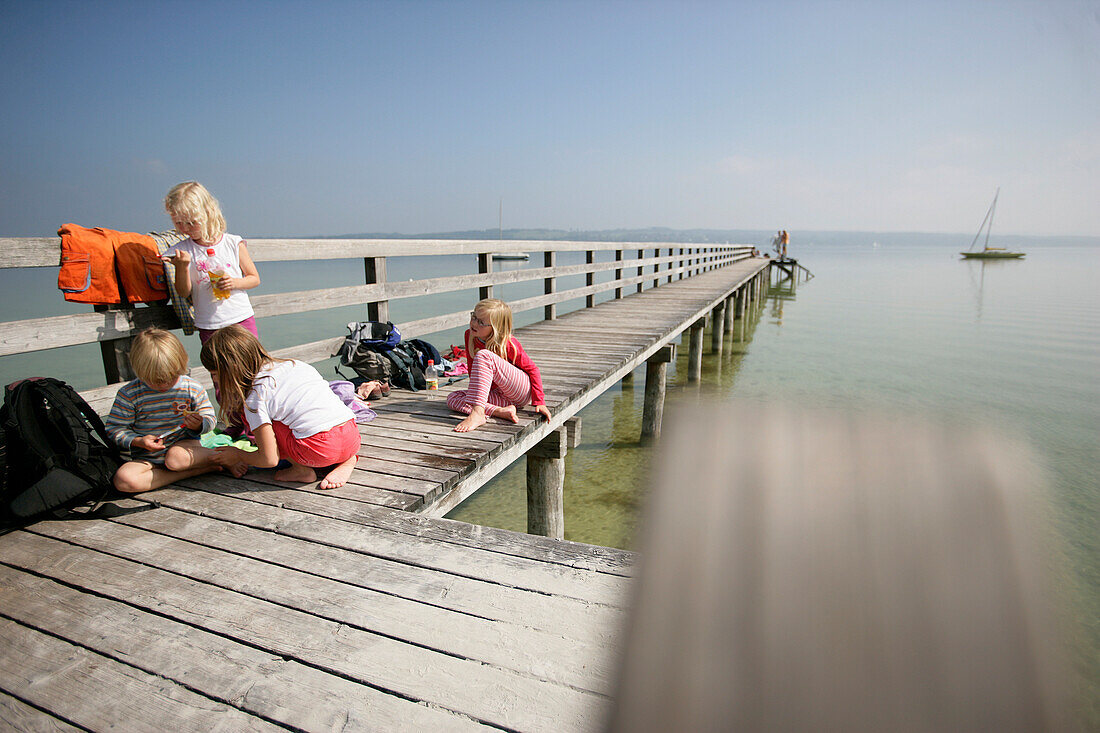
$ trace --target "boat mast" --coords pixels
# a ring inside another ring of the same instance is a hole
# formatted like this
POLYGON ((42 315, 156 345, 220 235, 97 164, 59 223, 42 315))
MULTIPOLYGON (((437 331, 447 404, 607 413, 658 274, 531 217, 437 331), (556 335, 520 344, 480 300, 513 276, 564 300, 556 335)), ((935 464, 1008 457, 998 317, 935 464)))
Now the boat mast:
MULTIPOLYGON (((992 218, 999 195, 999 186, 996 191, 994 199, 982 222, 968 251, 973 251, 975 244, 980 238, 983 231, 988 223, 990 230, 992 223, 992 218)), ((985 243, 985 247, 988 248, 989 231, 987 230, 985 243)))
POLYGON ((984 245, 984 249, 988 250, 989 246, 988 243, 992 225, 993 218, 995 213, 995 209, 999 195, 999 188, 998 186, 989 214, 989 225, 986 231, 986 237, 984 245))

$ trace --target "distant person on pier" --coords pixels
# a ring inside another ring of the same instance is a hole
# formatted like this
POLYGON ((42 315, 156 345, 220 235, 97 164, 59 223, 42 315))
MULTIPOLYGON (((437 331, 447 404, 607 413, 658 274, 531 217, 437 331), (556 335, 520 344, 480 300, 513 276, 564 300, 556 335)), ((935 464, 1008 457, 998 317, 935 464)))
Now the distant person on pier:
POLYGON ((540 372, 512 334, 512 311, 506 303, 497 299, 485 299, 477 303, 470 315, 470 325, 464 335, 469 375, 469 390, 451 392, 446 402, 451 409, 468 415, 453 429, 458 432, 472 431, 485 424, 490 416, 518 423, 517 407, 522 407, 530 403, 538 413, 549 419, 551 414, 545 404, 540 372))
POLYGON ((780 237, 781 253, 780 255, 781 259, 786 260, 787 258, 787 247, 789 243, 789 236, 786 230, 782 230, 780 233, 780 237))

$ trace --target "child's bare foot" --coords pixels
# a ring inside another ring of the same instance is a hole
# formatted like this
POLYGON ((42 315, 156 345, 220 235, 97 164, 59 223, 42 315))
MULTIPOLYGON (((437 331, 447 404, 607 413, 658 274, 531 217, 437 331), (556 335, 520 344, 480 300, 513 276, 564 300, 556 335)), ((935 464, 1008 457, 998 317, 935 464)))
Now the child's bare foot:
POLYGON ((506 420, 518 424, 517 408, 513 405, 510 405, 506 407, 496 407, 492 413, 492 417, 506 420))
POLYGON ((311 468, 307 466, 301 466, 293 463, 291 466, 276 472, 274 476, 275 480, 287 482, 306 483, 311 483, 317 480, 316 472, 311 468))
MULTIPOLYGON (((227 470, 228 470, 234 478, 242 478, 248 471, 248 465, 242 462, 229 466, 227 470)), ((222 467, 218 467, 220 471, 222 467)))
POLYGON ((475 408, 471 413, 454 428, 454 432, 469 432, 475 430, 487 422, 487 418, 483 409, 475 408))
POLYGON ((353 456, 328 473, 321 481, 319 485, 319 489, 327 489, 338 488, 344 485, 350 476, 357 462, 358 456, 353 456))

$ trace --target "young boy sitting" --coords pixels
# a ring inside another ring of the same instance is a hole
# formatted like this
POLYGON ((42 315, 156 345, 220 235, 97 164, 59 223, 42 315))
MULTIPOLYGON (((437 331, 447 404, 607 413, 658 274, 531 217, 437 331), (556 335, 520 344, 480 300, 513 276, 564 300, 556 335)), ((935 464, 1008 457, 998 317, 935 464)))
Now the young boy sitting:
POLYGON ((114 485, 120 491, 134 493, 156 489, 180 479, 217 469, 211 459, 215 451, 201 447, 198 436, 214 428, 216 416, 204 389, 187 375, 189 358, 178 338, 164 330, 152 328, 138 334, 132 342, 130 361, 138 377, 120 389, 105 423, 108 433, 124 450, 129 449, 131 459, 120 467, 114 478, 114 485))

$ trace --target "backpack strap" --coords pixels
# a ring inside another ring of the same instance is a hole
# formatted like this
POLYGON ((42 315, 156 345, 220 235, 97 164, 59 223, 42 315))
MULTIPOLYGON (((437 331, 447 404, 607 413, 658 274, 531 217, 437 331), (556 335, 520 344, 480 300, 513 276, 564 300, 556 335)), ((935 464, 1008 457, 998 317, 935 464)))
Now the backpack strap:
POLYGON ((84 419, 105 445, 117 454, 117 448, 107 432, 101 417, 69 385, 53 378, 43 378, 41 386, 49 399, 50 405, 60 406, 64 411, 67 420, 80 441, 88 445, 92 444, 87 438, 84 419))
POLYGON ((409 389, 413 391, 420 391, 421 387, 418 386, 412 370, 413 363, 402 347, 397 347, 389 351, 383 352, 383 355, 389 359, 394 365, 396 370, 405 376, 409 389))

